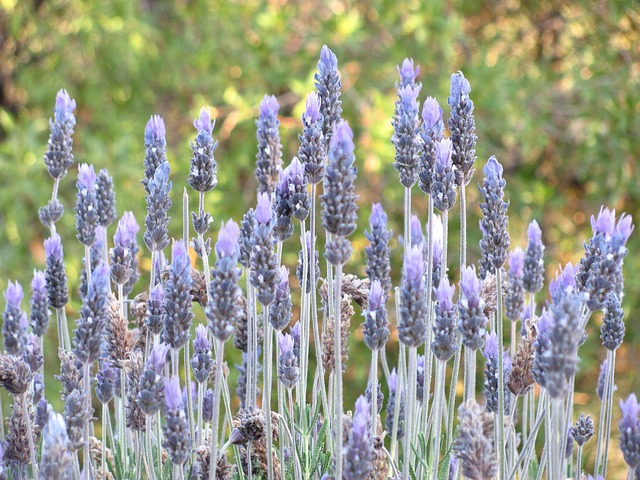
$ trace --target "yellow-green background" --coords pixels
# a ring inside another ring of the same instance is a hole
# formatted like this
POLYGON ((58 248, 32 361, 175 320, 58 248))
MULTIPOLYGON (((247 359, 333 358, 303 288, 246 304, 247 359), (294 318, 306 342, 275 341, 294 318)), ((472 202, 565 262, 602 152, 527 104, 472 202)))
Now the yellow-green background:
MULTIPOLYGON (((534 217, 542 224, 548 281, 559 263, 580 260, 583 241, 590 235, 589 218, 604 204, 638 218, 640 131, 640 10, 636 1, 548 1, 488 0, 412 1, 376 0, 353 2, 332 0, 278 1, 84 1, 0 0, 0 289, 12 278, 27 287, 33 268, 44 268, 43 241, 46 232, 37 219, 37 209, 49 198, 52 184, 42 161, 56 90, 65 87, 78 102, 75 147, 76 160, 108 168, 116 181, 118 214, 132 209, 142 225, 145 205, 141 186, 144 124, 152 113, 165 118, 174 189, 172 233, 179 236, 181 195, 188 174, 193 119, 202 105, 209 105, 217 121, 219 187, 207 197, 207 207, 215 217, 214 232, 222 219, 238 219, 254 200, 255 119, 258 103, 266 92, 279 98, 284 157, 286 162, 296 153, 305 94, 313 88, 313 75, 321 46, 326 42, 337 54, 342 78, 344 115, 355 130, 361 227, 353 239, 355 251, 347 270, 363 275, 364 230, 371 202, 381 201, 389 214, 393 231, 402 231, 402 189, 392 166, 394 151, 390 142, 397 63, 410 56, 421 66, 422 97, 436 96, 445 110, 450 74, 461 69, 471 82, 478 133, 478 170, 492 153, 504 164, 511 215, 510 231, 514 245, 524 246, 526 226, 534 217)), ((639 389, 640 339, 634 326, 640 313, 640 241, 634 231, 625 268, 627 335, 618 355, 615 420, 618 416, 617 399, 639 389)), ((75 238, 73 215, 76 169, 62 181, 60 195, 67 211, 60 225, 73 292, 69 315, 74 320, 77 306, 77 278, 82 250, 75 238)), ((590 339, 582 349, 575 409, 598 415, 593 389, 599 361, 605 357, 597 335, 598 315, 589 326, 590 339)), ((347 406, 363 388, 368 355, 359 331, 352 335, 347 406)), ((477 174, 469 189, 470 262, 479 256, 477 174)), ((457 277, 458 214, 452 213, 451 276, 457 277)), ((58 364, 51 355, 56 334, 50 331, 48 391, 51 398, 59 387, 50 377, 58 364)), ((294 268, 298 243, 292 239, 285 248, 284 262, 294 268)), ((414 188, 414 209, 425 219, 425 197, 414 188)), ((399 243, 394 241, 394 278, 399 278, 399 243)), ((620 466, 620 454, 614 453, 612 462, 620 466)), ((594 440, 585 450, 591 459, 594 440)), ((358 311, 352 324, 361 323, 358 311)), ((146 273, 148 258, 141 260, 146 273)))

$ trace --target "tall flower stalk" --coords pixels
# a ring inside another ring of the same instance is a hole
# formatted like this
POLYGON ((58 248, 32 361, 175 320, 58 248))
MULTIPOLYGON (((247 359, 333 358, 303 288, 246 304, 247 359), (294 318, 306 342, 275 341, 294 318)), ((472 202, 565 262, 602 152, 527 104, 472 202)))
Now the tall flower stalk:
MULTIPOLYGON (((489 273, 494 274, 496 281, 496 330, 499 352, 504 351, 503 317, 502 270, 510 243, 510 239, 507 229, 508 221, 507 210, 509 203, 503 199, 506 182, 502 176, 504 169, 493 155, 488 161, 484 168, 485 177, 480 191, 484 201, 480 206, 484 216, 480 223, 480 229, 482 233, 481 247, 480 274, 483 279, 489 273)), ((504 478, 506 470, 504 427, 504 416, 500 413, 494 415, 497 432, 497 450, 499 457, 499 472, 500 478, 504 478)), ((503 356, 498 354, 498 374, 497 379, 498 385, 504 385, 504 369, 503 356)), ((503 388, 498 388, 498 412, 503 412, 505 403, 503 388)))
MULTIPOLYGON (((341 315, 342 285, 342 268, 351 255, 351 244, 346 238, 356 230, 357 212, 357 196, 355 192, 355 163, 353 133, 347 122, 343 121, 335 126, 328 153, 329 162, 325 175, 325 189, 322 198, 322 221, 324 229, 333 236, 326 246, 325 254, 327 261, 335 267, 334 296, 334 372, 335 385, 333 393, 336 423, 335 434, 335 451, 342 452, 343 438, 342 355, 340 319, 341 315)), ((336 478, 342 478, 342 455, 336 455, 335 470, 336 478)))

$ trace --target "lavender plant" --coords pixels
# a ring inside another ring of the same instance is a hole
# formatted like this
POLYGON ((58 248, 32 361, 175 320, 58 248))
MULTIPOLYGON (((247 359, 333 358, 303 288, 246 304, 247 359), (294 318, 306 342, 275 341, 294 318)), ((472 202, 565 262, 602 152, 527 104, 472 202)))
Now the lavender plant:
MULTIPOLYGON (((63 90, 57 96, 44 163, 54 181, 54 194, 38 214, 49 233, 44 243, 46 270, 34 272, 27 312, 21 285, 9 281, 4 296, 0 382, 14 403, 0 434, 0 478, 79 478, 316 479, 355 480, 468 478, 472 479, 583 478, 593 462, 585 462, 583 447, 597 434, 594 476, 601 479, 612 473, 609 453, 615 391, 615 354, 631 326, 623 308, 623 265, 633 224, 630 216, 604 207, 592 219, 593 236, 585 243, 585 258, 559 269, 544 300, 545 264, 542 229, 534 219, 527 228, 527 249, 510 249, 507 186, 502 165, 490 156, 480 186, 480 259, 467 256, 466 187, 474 177, 477 139, 470 83, 461 72, 451 75, 448 121, 435 98, 427 97, 420 112, 419 68, 406 58, 398 69, 397 100, 392 121, 395 165, 403 192, 402 271, 392 260, 395 246, 388 216, 379 203, 372 204, 364 251, 367 280, 347 263, 361 243, 348 240, 357 228, 356 144, 351 126, 342 119, 341 84, 337 56, 324 45, 302 118, 297 153, 283 170, 283 153, 295 150, 281 144, 278 100, 266 94, 258 110, 256 163, 257 203, 239 222, 221 221, 213 268, 209 268, 211 212, 206 209, 205 197, 218 183, 214 123, 207 107, 199 110, 187 184, 199 194, 198 207, 191 215, 193 253, 202 259, 203 272, 191 264, 188 195, 183 196, 182 229, 174 240, 168 224, 173 195, 163 118, 153 115, 144 128, 145 253, 137 245, 138 226, 133 212, 124 212, 113 232, 118 213, 113 180, 107 171, 82 163, 78 168, 75 214, 76 238, 84 247, 84 267, 79 274, 73 261, 66 267, 62 239, 73 236, 55 229, 65 210, 58 193, 59 183, 73 167, 74 100, 63 90), (575 392, 581 345, 588 340, 589 320, 602 312, 600 339, 606 353, 596 389, 601 408, 595 422, 587 411, 574 418, 575 392), (52 410, 43 347, 49 344, 50 309, 56 312, 62 412, 52 410), (357 307, 362 310, 362 339, 372 353, 365 389, 348 383, 363 366, 348 364, 348 344, 359 340, 350 326, 357 307), (449 216, 460 197, 460 270, 449 259, 449 216), (425 194, 426 220, 411 211, 414 184, 425 194), (475 391, 478 349, 485 356, 483 396, 475 391), (230 338, 244 360, 232 369, 224 361, 230 338), (316 189, 322 182, 321 223, 325 236, 316 231, 316 189), (301 249, 294 266, 284 245, 292 236, 301 249), (101 408, 100 439, 95 438, 93 391, 101 408), (504 315, 511 323, 510 350, 505 351, 504 315), (77 313, 71 342, 66 312, 77 313), (458 371, 464 359, 463 394, 458 396, 458 371), (272 408, 272 383, 275 370, 278 404, 272 408), (138 285, 139 269, 149 277, 145 286, 138 285), (346 392, 360 394, 351 409, 346 392), (163 255, 173 238, 171 263, 163 255), (80 293, 68 288, 82 278, 80 293), (291 283, 290 268, 296 268, 297 284, 291 283), (319 267, 320 253, 327 259, 326 269, 319 267), (244 268, 247 287, 240 286, 244 268)), ((618 442, 631 479, 640 467, 640 408, 633 393, 621 405, 618 442)))

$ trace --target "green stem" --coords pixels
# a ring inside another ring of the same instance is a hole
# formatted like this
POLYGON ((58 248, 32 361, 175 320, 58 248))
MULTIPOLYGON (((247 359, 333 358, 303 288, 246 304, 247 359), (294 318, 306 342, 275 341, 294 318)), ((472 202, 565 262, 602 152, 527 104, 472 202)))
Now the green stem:
POLYGON ((504 351, 502 303, 502 281, 501 268, 497 268, 495 278, 496 278, 497 300, 496 333, 498 340, 498 413, 496 414, 497 426, 497 452, 499 456, 499 478, 505 478, 506 473, 504 429, 504 406, 505 402, 504 395, 504 368, 502 351, 504 351))
POLYGON ((455 353, 451 379, 449 396, 447 414, 448 414, 448 418, 446 434, 446 444, 447 450, 450 448, 453 442, 453 429, 455 413, 455 404, 460 365, 461 348, 459 347, 455 353))
MULTIPOLYGON (((417 370, 417 347, 409 346, 408 377, 406 408, 406 417, 405 439, 403 453, 403 478, 409 478, 410 465, 412 462, 411 447, 414 442, 414 424, 415 420, 414 415, 416 400, 417 370)), ((372 397, 376 395, 372 393, 372 397)))
POLYGON ((342 479, 342 471, 343 461, 342 457, 343 435, 343 394, 342 375, 341 318, 342 263, 335 267, 335 279, 334 288, 335 292, 334 317, 334 371, 335 381, 334 400, 336 420, 335 451, 339 453, 335 456, 336 460, 335 464, 336 468, 335 478, 342 479))
POLYGON ((36 459, 36 451, 33 434, 31 423, 31 414, 27 397, 30 393, 25 392, 22 399, 25 412, 26 426, 28 440, 29 450, 30 462, 32 466, 32 470, 33 478, 36 479, 38 478, 38 465, 36 459))
MULTIPOLYGON (((210 449, 210 471, 209 480, 215 480, 215 474, 217 462, 217 452, 218 448, 217 444, 218 436, 218 424, 220 401, 220 394, 222 382, 222 377, 224 346, 223 342, 217 339, 214 339, 217 345, 216 352, 216 366, 214 384, 214 393, 212 419, 212 429, 210 449)), ((266 424, 270 426, 270 422, 266 424)))
MULTIPOLYGON (((89 435, 89 414, 84 422, 83 469, 84 479, 91 480, 93 477, 93 470, 91 465, 89 435)), ((86 401, 87 412, 91 412, 91 401, 90 378, 90 363, 83 364, 83 373, 84 389, 87 396, 86 401)), ((30 438, 30 449, 34 440, 30 438)), ((34 453, 35 456, 35 449, 31 449, 34 453)), ((35 472, 34 473, 34 478, 37 478, 35 472)), ((29 430, 29 437, 31 436, 31 432, 29 430)))
POLYGON ((273 328, 269 321, 269 305, 263 307, 263 327, 265 332, 264 339, 264 344, 265 348, 264 352, 263 387, 264 391, 262 397, 262 404, 266 419, 267 459, 268 470, 267 475, 268 480, 272 480, 273 476, 272 459, 273 441, 271 423, 271 395, 272 381, 271 374, 273 358, 272 346, 273 334, 273 328))
POLYGON ((374 438, 377 433, 377 422, 378 408, 377 404, 378 380, 377 366, 378 362, 378 350, 374 349, 372 352, 372 358, 369 383, 370 381, 371 397, 372 401, 371 402, 371 437, 374 438))
POLYGON ((444 395, 446 362, 437 359, 436 366, 437 371, 434 389, 435 393, 434 407, 434 416, 432 422, 432 447, 430 465, 432 469, 432 480, 436 480, 438 476, 438 467, 440 452, 442 417, 442 411, 444 400, 444 395))

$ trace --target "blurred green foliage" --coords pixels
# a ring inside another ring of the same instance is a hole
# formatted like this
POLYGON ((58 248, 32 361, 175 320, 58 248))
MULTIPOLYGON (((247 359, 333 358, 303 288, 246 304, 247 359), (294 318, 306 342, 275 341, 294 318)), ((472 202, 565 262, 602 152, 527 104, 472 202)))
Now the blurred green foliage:
MULTIPOLYGON (((344 115, 355 128, 361 201, 360 230, 353 238, 355 254, 347 269, 364 276, 364 231, 371 202, 381 201, 389 214, 394 232, 402 232, 402 190, 392 166, 391 124, 395 95, 396 64, 410 56, 421 66, 422 97, 436 96, 445 110, 450 74, 460 69, 471 82, 478 132, 478 170, 492 153, 505 165, 513 244, 525 245, 526 224, 535 217, 543 227, 548 279, 553 276, 557 263, 580 260, 583 240, 590 236, 589 219, 604 204, 640 218, 640 146, 640 11, 635 2, 485 0, 476 2, 432 0, 350 2, 338 0, 285 1, 123 0, 0 0, 0 288, 15 277, 27 286, 33 267, 44 268, 43 240, 46 233, 37 218, 37 208, 48 200, 52 185, 42 161, 56 91, 64 87, 78 101, 75 158, 109 170, 117 185, 118 211, 133 210, 142 223, 145 205, 141 186, 144 124, 156 112, 165 118, 174 186, 173 233, 179 236, 181 195, 189 169, 190 141, 196 134, 190 124, 202 105, 210 105, 217 120, 219 187, 207 197, 207 207, 218 221, 231 217, 237 220, 254 201, 255 115, 263 94, 275 94, 281 103, 281 130, 286 162, 296 153, 305 96, 313 87, 313 76, 321 45, 327 43, 338 55, 342 77, 344 115)), ((640 278, 632 274, 640 267, 640 241, 635 233, 629 243, 625 307, 629 324, 625 343, 618 353, 619 392, 624 395, 640 385, 640 337, 633 326, 640 313, 640 278)), ((76 169, 61 183, 61 197, 67 211, 60 226, 72 279, 79 273, 82 248, 74 239, 73 211, 76 169)), ((604 352, 598 346, 597 318, 592 325, 582 359, 576 402, 592 402, 592 379, 604 352)), ((477 174, 469 189, 470 262, 479 257, 477 174)), ((457 277, 457 213, 452 214, 452 275, 457 277)), ((413 209, 425 220, 426 200, 415 187, 413 209)), ((284 261, 293 268, 299 247, 292 240, 285 248, 284 261)), ((351 368, 352 380, 363 386, 368 372, 351 368)), ((367 350, 353 340, 351 356, 367 356, 367 350)), ((400 250, 395 242, 394 261, 399 266, 400 250)))

